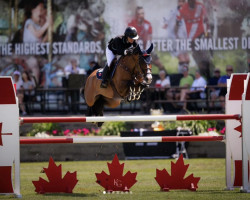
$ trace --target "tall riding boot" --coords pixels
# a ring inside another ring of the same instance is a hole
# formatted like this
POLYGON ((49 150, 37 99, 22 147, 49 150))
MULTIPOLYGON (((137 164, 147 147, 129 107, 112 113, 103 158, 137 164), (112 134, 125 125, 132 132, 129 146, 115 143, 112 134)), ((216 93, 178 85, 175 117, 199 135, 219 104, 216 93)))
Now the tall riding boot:
POLYGON ((107 88, 108 82, 108 73, 109 75, 108 71, 109 73, 109 69, 108 65, 105 65, 104 70, 103 68, 102 78, 102 82, 100 86, 102 88, 107 88))

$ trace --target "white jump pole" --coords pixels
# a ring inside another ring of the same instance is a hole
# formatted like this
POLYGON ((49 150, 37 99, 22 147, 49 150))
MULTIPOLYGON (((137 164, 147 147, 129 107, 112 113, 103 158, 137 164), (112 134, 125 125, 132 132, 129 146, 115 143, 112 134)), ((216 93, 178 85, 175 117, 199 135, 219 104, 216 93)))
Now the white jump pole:
POLYGON ((222 141, 224 140, 224 136, 159 136, 153 137, 155 136, 145 137, 115 137, 111 136, 97 137, 99 136, 91 137, 84 136, 82 137, 66 137, 54 138, 24 139, 20 139, 20 144, 46 144, 67 143, 125 143, 146 142, 179 142, 184 141, 186 142, 191 141, 195 142, 196 141, 202 141, 206 142, 211 141, 222 141))
POLYGON ((149 121, 174 121, 195 120, 227 120, 231 119, 232 120, 238 120, 242 117, 238 114, 232 114, 228 115, 222 114, 204 114, 202 115, 161 115, 155 116, 157 115, 150 116, 150 115, 128 116, 117 116, 87 117, 20 117, 20 124, 35 123, 62 123, 83 122, 116 122, 120 121, 125 122, 149 121))

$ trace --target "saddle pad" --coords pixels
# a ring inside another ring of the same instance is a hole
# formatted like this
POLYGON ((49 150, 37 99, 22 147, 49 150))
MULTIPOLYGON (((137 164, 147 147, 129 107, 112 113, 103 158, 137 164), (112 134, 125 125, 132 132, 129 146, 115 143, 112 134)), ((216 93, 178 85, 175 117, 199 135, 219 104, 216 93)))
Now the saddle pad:
POLYGON ((97 79, 102 80, 103 68, 99 69, 98 69, 96 73, 96 75, 97 79))

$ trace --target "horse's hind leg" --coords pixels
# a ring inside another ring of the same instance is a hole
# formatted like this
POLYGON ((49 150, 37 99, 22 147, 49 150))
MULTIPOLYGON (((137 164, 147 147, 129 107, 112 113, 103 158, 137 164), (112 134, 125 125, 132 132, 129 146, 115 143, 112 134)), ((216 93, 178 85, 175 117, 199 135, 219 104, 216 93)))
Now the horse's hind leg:
MULTIPOLYGON (((94 114, 96 116, 103 116, 104 103, 104 99, 100 97, 95 103, 93 107, 92 106, 94 114)), ((103 122, 97 122, 97 126, 100 127, 102 126, 103 122)))
MULTIPOLYGON (((95 106, 89 107, 88 105, 87 110, 86 116, 94 116, 92 115, 97 116, 103 116, 103 114, 101 115, 96 115, 96 107, 95 106)), ((103 123, 104 122, 93 122, 91 123, 98 125, 96 126, 101 127, 103 123)))
POLYGON ((104 99, 101 97, 97 99, 92 108, 93 108, 94 115, 97 116, 103 116, 104 103, 104 99))

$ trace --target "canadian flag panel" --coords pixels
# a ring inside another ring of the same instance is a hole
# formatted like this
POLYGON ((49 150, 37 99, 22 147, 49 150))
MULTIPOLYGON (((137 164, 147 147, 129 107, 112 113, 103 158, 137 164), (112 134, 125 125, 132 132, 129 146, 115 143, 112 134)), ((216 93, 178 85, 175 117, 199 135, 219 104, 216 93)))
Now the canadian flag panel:
POLYGON ((1 139, 0 150, 0 166, 2 166, 8 164, 8 166, 12 165, 14 159, 17 154, 17 150, 19 153, 19 120, 18 115, 19 117, 18 109, 16 105, 0 105, 0 134, 1 139))
POLYGON ((20 156, 19 149, 19 111, 15 91, 10 77, 0 77, 0 135, 0 189, 1 187, 0 193, 13 193, 12 181, 13 165, 16 159, 19 161, 19 154, 20 156))
MULTIPOLYGON (((240 132, 234 129, 242 125, 241 124, 240 121, 234 120, 227 120, 226 123, 226 127, 227 131, 226 134, 227 140, 227 144, 230 150, 231 151, 226 153, 232 155, 232 159, 234 164, 234 176, 233 185, 236 186, 241 186, 242 180, 242 172, 240 163, 242 162, 242 151, 241 132, 240 132)), ((228 92, 226 96, 226 114, 240 114, 241 112, 242 96, 243 91, 244 93, 244 80, 246 79, 247 75, 248 74, 232 74, 231 78, 228 81, 228 92)))
MULTIPOLYGON (((226 101, 226 114, 241 114, 242 94, 244 91, 244 80, 246 79, 247 75, 248 74, 232 74, 230 81, 228 81, 228 86, 229 86, 227 95, 226 96, 227 100, 226 101)), ((228 146, 229 144, 232 155, 233 160, 240 160, 242 159, 242 155, 241 148, 242 148, 241 143, 241 133, 235 130, 235 128, 241 125, 240 121, 234 120, 227 120, 226 123, 226 127, 228 131, 227 132, 228 146)))

